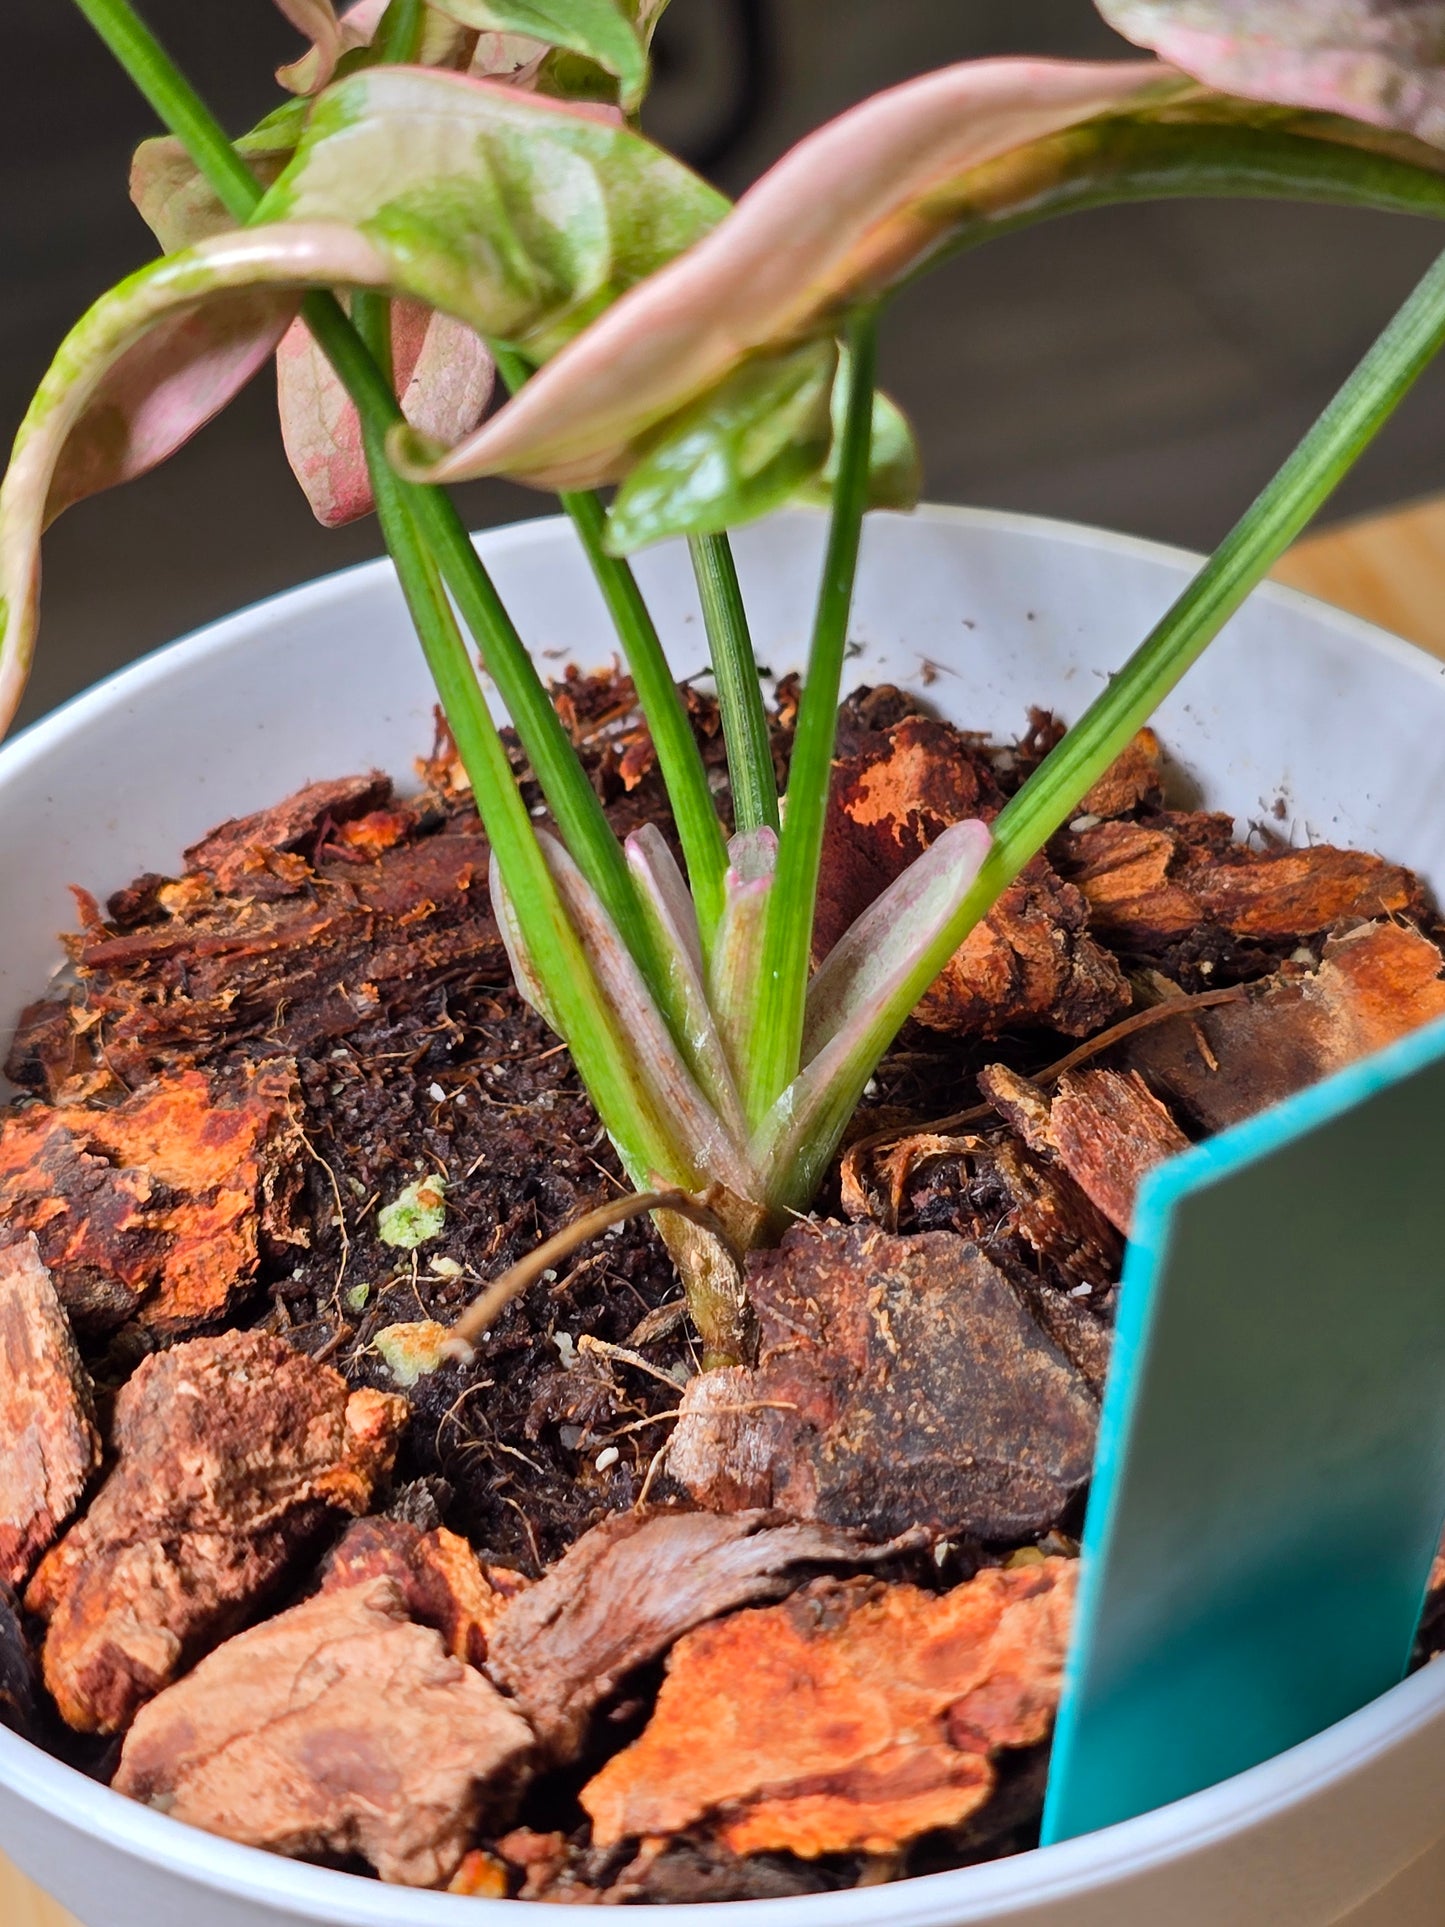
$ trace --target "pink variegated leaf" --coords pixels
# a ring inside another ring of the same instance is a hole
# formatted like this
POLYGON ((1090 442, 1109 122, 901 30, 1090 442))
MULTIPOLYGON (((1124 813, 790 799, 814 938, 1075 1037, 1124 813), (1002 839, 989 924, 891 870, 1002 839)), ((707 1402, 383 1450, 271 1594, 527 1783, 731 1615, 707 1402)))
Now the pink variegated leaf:
POLYGON ((646 824, 625 839, 627 862, 638 885, 643 907, 666 971, 671 1028, 697 1081, 720 1118, 739 1143, 746 1140, 747 1130, 741 1102, 708 999, 701 939, 693 900, 676 859, 656 825, 646 824))
POLYGON ((615 79, 622 108, 630 113, 639 105, 649 79, 647 48, 628 7, 619 0, 431 0, 435 5, 462 23, 491 35, 526 36, 545 49, 557 49, 576 55, 615 79))
POLYGON ((916 982, 920 958, 953 918, 976 879, 991 845, 990 832, 981 821, 952 824, 854 923, 829 954, 809 985, 803 1051, 804 1067, 764 1121, 752 1144, 753 1157, 766 1176, 769 1206, 784 1209, 806 1207, 877 1062, 926 987, 916 982))
POLYGON ((428 464, 415 448, 400 450, 412 473, 434 480, 502 472, 545 487, 578 487, 618 480, 626 473, 646 432, 713 388, 748 355, 812 334, 830 332, 841 310, 884 293, 943 242, 957 216, 951 192, 968 173, 1019 147, 1087 120, 1167 97, 1189 85, 1158 64, 990 60, 959 64, 880 94, 806 138, 749 192, 715 231, 619 301, 526 385, 507 407, 449 453, 428 464))
MULTIPOLYGON (((288 330, 277 351, 278 403, 283 443, 289 462, 318 520, 327 527, 340 526, 372 512, 374 505, 358 412, 303 321, 297 319, 288 330)), ((413 302, 397 301, 392 309, 392 343, 397 393, 405 417, 419 433, 449 442, 481 420, 491 394, 495 370, 486 346, 466 324, 413 302)))
MULTIPOLYGON (((370 50, 387 9, 388 0, 356 0, 338 16, 331 10, 331 0, 276 0, 282 11, 315 43, 308 52, 276 74, 279 82, 295 95, 312 96, 332 81, 339 67, 343 70, 356 64, 355 57, 370 50)), ((447 6, 424 0, 420 42, 415 57, 418 65, 453 68, 467 64, 475 37, 447 6)))
MULTIPOLYGON (((234 227, 235 222, 176 137, 160 136, 143 141, 133 155, 129 183, 130 199, 157 238, 163 252, 171 253, 234 227)), ((288 101, 233 143, 263 186, 272 183, 293 155, 305 123, 307 102, 288 101)))
POLYGON ((316 99, 295 158, 268 192, 260 211, 263 220, 339 221, 362 228, 405 264, 409 291, 536 361, 544 361, 620 294, 689 244, 726 213, 727 202, 680 164, 619 122, 615 111, 543 99, 497 83, 413 67, 378 67, 351 74, 316 99))
POLYGON ((1097 0, 1098 10, 1120 33, 1214 88, 1257 101, 1321 110, 1409 134, 1436 146, 1445 146, 1445 4, 1440 0, 1097 0))
MULTIPOLYGON (((638 1155, 621 1133, 625 1120, 609 1117, 605 1120, 634 1183, 644 1189, 660 1178, 694 1192, 716 1181, 740 1198, 750 1198, 757 1186, 745 1153, 707 1101, 682 1056, 637 967, 602 904, 564 848, 545 831, 537 831, 548 865, 602 996, 612 1013, 619 1033, 629 1041, 628 1061, 638 1113, 648 1120, 653 1140, 663 1139, 671 1146, 668 1168, 658 1168, 656 1148, 650 1152, 653 1169, 638 1168, 638 1155)), ((519 988, 549 1024, 558 1029, 556 1010, 530 959, 515 910, 493 858, 491 879, 498 920, 519 988)))
POLYGON ((350 44, 362 44, 350 40, 331 0, 276 0, 279 11, 312 43, 306 53, 276 71, 278 83, 293 93, 304 95, 314 93, 328 83, 342 54, 350 44))
POLYGON ((142 473, 170 454, 211 417, 268 358, 295 311, 300 290, 312 285, 387 285, 388 260, 362 236, 341 226, 297 225, 288 229, 260 228, 214 238, 180 254, 163 258, 113 289, 90 309, 64 341, 20 427, 0 494, 0 734, 13 718, 28 675, 38 614, 40 537, 63 508, 88 495, 142 473))

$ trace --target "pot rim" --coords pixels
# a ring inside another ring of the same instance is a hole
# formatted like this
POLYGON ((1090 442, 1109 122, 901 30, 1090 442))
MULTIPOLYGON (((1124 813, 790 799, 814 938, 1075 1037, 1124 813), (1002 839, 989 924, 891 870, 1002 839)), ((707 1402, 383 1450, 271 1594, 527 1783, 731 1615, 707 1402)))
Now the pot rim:
MULTIPOLYGON (((1081 1892, 1124 1869, 1140 1873, 1301 1806, 1349 1771, 1379 1757, 1445 1716, 1444 1665, 1425 1667, 1326 1731, 1218 1785, 1089 1835, 1004 1859, 909 1880, 901 1907, 912 1927, 992 1920, 1081 1892)), ((539 1902, 477 1899, 391 1886, 284 1858, 206 1833, 131 1801, 0 1727, 0 1784, 97 1841, 190 1882, 309 1920, 358 1927, 462 1927, 463 1917, 476 1924, 535 1913, 539 1902)), ((0 784, 54 753, 94 715, 139 701, 183 664, 191 668, 246 644, 249 633, 390 574, 388 559, 379 557, 274 595, 158 648, 93 685, 0 745, 0 784)), ((1052 518, 948 505, 924 504, 909 520, 1030 535, 1193 570, 1203 558, 1183 548, 1052 518)), ((859 1890, 769 1900, 664 1905, 649 1912, 663 1927, 745 1916, 758 1927, 871 1921, 877 1918, 877 1893, 859 1890)), ((1267 583, 1255 594, 1308 611, 1312 620, 1437 686, 1445 668, 1428 653, 1376 626, 1280 584, 1267 583)), ((482 554, 546 548, 567 519, 549 514, 480 532, 482 554)), ((820 519, 822 510, 794 509, 783 513, 820 519)))

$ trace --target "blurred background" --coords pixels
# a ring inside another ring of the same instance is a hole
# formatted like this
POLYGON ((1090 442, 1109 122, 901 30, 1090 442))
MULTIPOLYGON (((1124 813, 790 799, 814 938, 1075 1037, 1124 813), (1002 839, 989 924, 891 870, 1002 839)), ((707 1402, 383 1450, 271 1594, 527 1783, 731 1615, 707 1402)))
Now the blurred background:
MULTIPOLYGON (((1176 204, 1100 211, 1002 240, 939 271, 894 306, 884 333, 883 378, 919 427, 931 497, 1071 517, 1206 549, 1223 533, 1388 316, 1439 244, 1429 224, 1369 213, 1249 204, 1176 204)), ((281 456, 269 379, 265 377, 153 477, 70 510, 47 539, 44 641, 23 716, 27 720, 139 654, 233 607, 378 552, 374 522, 327 534, 314 524, 281 456)), ((1107 57, 1125 50, 1084 0, 677 0, 662 22, 647 128, 735 194, 808 128, 883 85, 958 58, 1018 52, 1107 57)), ((153 128, 145 108, 65 0, 29 0, 6 11, 7 56, 0 74, 0 432, 7 442, 60 336, 97 292, 148 257, 151 239, 125 198, 129 152, 153 128)), ((276 100, 271 71, 298 43, 267 0, 147 0, 143 11, 231 128, 241 132, 276 100)), ((1445 486, 1445 369, 1434 371, 1331 504, 1332 517, 1352 515, 1445 486)), ((503 483, 467 488, 463 507, 476 526, 549 511, 546 499, 503 483)))

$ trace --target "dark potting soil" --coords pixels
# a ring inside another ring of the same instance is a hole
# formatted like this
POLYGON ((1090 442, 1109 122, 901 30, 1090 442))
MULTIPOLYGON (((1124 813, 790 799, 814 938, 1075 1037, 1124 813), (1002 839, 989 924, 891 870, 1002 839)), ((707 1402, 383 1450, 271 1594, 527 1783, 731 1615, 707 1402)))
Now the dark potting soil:
MULTIPOLYGON (((1057 1355, 1062 1413, 1100 1389, 1132 1188, 1157 1158, 1445 1008, 1437 923, 1414 877, 1369 855, 1286 848, 1267 824, 1239 844, 1227 819, 1168 807, 1162 753, 1146 731, 946 972, 876 1075, 816 1209, 823 1244, 754 1277, 764 1339, 733 1429, 693 1430, 670 1472, 665 1454, 700 1364, 671 1266, 646 1219, 613 1228, 506 1309, 470 1363, 411 1370, 407 1360, 499 1273, 585 1210, 628 1187, 563 1047, 516 995, 486 897, 486 846, 444 730, 413 794, 398 799, 384 777, 325 784, 202 839, 179 878, 142 877, 101 906, 81 894, 70 979, 23 1015, 6 1069, 27 1096, 0 1116, 0 1243, 33 1233, 77 1332, 107 1430, 113 1399, 147 1357, 204 1332, 262 1332, 409 1408, 392 1475, 357 1503, 428 1535, 444 1525, 491 1565, 536 1578, 591 1529, 639 1504, 790 1507, 785 1461, 838 1465, 836 1441, 791 1434, 779 1411, 811 1408, 768 1331, 796 1302, 845 1308, 813 1338, 853 1429, 879 1457, 858 1475, 904 1542, 848 1587, 900 1586, 942 1597, 981 1570, 1071 1554, 1087 1474, 938 1519, 897 1475, 897 1434, 840 1370, 849 1278, 908 1277, 912 1239, 942 1237, 1057 1355), (442 1230, 410 1249, 384 1238, 385 1213, 408 1183, 442 1180, 442 1230), (175 1148, 194 1114, 231 1133, 215 1166, 175 1148), (739 1500, 737 1466, 749 1451, 782 1467, 770 1491, 739 1500)), ((817 1890, 988 1858, 1033 1842, 1047 1749, 1023 1729, 994 1758, 987 1800, 963 1823, 901 1832, 892 1850, 737 1851, 709 1824, 685 1824, 648 1847, 595 1845, 577 1793, 649 1725, 665 1647, 620 1679, 577 1753, 534 1780, 506 1838, 484 1837, 457 1879, 465 1890, 563 1899, 704 1900, 817 1890)), ((1036 713, 1019 743, 999 745, 944 727, 902 691, 875 688, 844 704, 819 929, 828 942, 951 820, 995 813, 1058 737, 1053 719, 1036 713)), ((625 678, 569 676, 558 705, 618 833, 666 817, 665 801, 625 678)), ((115 1744, 61 1738, 0 1585, 0 1714, 108 1775, 115 1744)), ((715 707, 689 690, 690 711, 723 809, 727 774, 715 707)), ((803 1480, 820 1521, 842 1532, 868 1525, 815 1468, 803 1480)), ((304 1595, 333 1526, 275 1590, 270 1606, 304 1595)), ((795 694, 783 685, 774 749, 784 779, 795 694)), ((1007 1437, 1039 1416, 1012 1410, 1004 1383, 993 1420, 1007 1437)), ((213 1644, 256 1612, 218 1619, 213 1644)))

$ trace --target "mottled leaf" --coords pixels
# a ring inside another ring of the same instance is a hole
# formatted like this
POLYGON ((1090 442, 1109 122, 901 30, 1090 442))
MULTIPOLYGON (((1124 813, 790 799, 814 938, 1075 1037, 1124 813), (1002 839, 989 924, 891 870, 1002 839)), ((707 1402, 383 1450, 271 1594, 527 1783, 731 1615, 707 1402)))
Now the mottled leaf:
POLYGON ((266 195, 258 219, 335 222, 353 225, 393 255, 406 290, 536 361, 544 361, 620 295, 713 226, 726 210, 725 200, 681 165, 602 111, 537 98, 498 83, 414 68, 376 68, 340 80, 315 103, 295 159, 266 195))
POLYGON ((880 94, 806 138, 749 192, 715 233, 614 306, 569 352, 538 374, 501 414, 433 466, 435 480, 502 471, 542 486, 574 487, 621 479, 629 470, 650 430, 711 390, 750 355, 811 332, 833 332, 833 318, 851 303, 885 292, 943 241, 954 219, 951 192, 966 173, 1012 150, 1081 121, 1176 91, 1185 83, 1151 62, 1097 64, 1017 60, 962 63, 880 94))
POLYGON ((386 285, 389 269, 385 256, 362 236, 337 225, 298 225, 216 237, 182 253, 163 258, 113 289, 90 309, 65 340, 21 424, 0 494, 0 732, 13 717, 28 675, 38 611, 40 538, 44 528, 70 503, 147 471, 188 439, 270 355, 295 312, 299 290, 312 285, 386 285))
POLYGON ((1438 146, 1445 146, 1445 5, 1439 0, 1096 0, 1100 14, 1123 35, 1215 88, 1256 100, 1322 110, 1407 133, 1438 146))
MULTIPOLYGON (((374 502, 357 409, 303 321, 297 319, 284 336, 277 351, 278 402, 283 443, 292 468, 319 522, 333 528, 372 512, 374 502)), ((419 434, 449 442, 481 420, 492 392, 495 369, 484 343, 466 324, 407 300, 393 304, 392 339, 395 382, 403 413, 419 434)))
POLYGON ((493 33, 528 36, 536 41, 577 54, 617 79, 621 107, 633 112, 647 89, 648 63, 647 49, 635 23, 618 0, 435 0, 443 10, 466 25, 493 33))
MULTIPOLYGON (((161 135, 142 142, 133 155, 129 184, 131 199, 164 250, 168 254, 235 227, 235 222, 195 165, 180 139, 161 135)), ((294 153, 306 120, 308 103, 300 99, 284 103, 233 144, 264 186, 274 180, 294 153)))
POLYGON ((669 535, 719 533, 780 507, 820 471, 831 447, 830 400, 838 354, 834 342, 826 339, 748 358, 707 396, 666 423, 646 447, 617 494, 608 518, 608 548, 621 555, 669 535))

